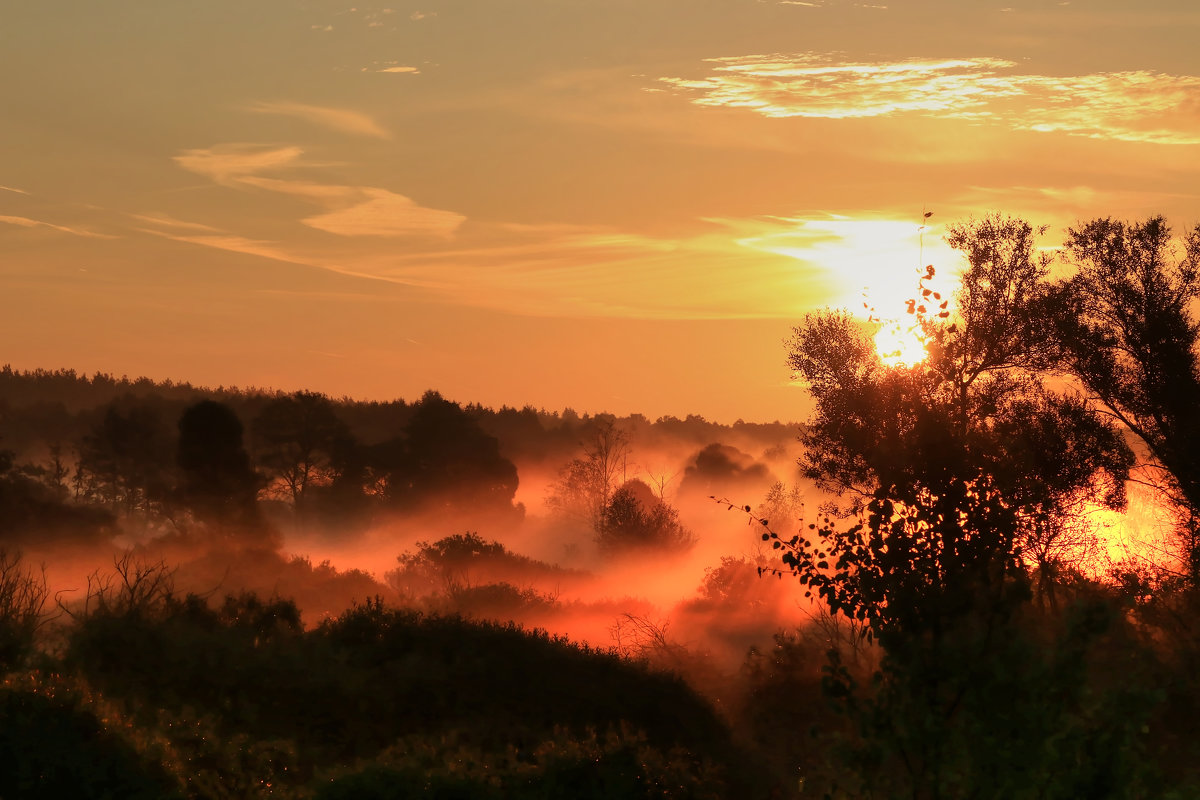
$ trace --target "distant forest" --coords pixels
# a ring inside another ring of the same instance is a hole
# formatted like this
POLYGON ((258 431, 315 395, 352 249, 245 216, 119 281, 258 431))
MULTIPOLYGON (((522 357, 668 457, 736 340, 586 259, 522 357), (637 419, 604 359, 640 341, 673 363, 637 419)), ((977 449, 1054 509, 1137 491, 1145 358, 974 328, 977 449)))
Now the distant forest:
MULTIPOLYGON (((107 535, 120 518, 179 534, 209 523, 237 523, 242 534, 258 503, 287 507, 287 513, 314 525, 323 520, 340 532, 390 511, 453 509, 463 530, 486 514, 522 515, 514 499, 520 479, 516 464, 553 471, 578 455, 581 446, 603 429, 619 438, 603 446, 618 447, 627 461, 631 447, 695 452, 725 441, 749 442, 766 450, 794 439, 799 426, 737 422, 728 427, 690 414, 687 418, 597 415, 459 404, 430 391, 416 401, 365 402, 307 392, 198 388, 187 384, 80 374, 70 370, 16 371, 6 365, 0 369, 0 448, 5 486, 0 498, 9 542, 39 541, 107 535)), ((706 463, 733 476, 745 467, 714 451, 706 463)))

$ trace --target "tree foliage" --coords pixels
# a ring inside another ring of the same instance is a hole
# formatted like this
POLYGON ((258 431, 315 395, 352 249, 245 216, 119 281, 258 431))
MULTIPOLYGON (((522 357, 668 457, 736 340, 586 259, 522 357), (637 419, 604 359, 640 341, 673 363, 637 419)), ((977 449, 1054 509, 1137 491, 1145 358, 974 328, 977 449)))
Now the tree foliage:
POLYGON ((695 542, 695 536, 680 522, 678 510, 663 499, 654 495, 653 490, 643 482, 637 479, 626 482, 612 494, 601 516, 601 524, 596 534, 596 542, 601 552, 611 554, 634 551, 652 551, 677 552, 689 549, 695 542))
POLYGON ((474 519, 482 514, 497 519, 517 520, 524 514, 524 508, 513 502, 519 482, 516 466, 500 452, 499 441, 482 429, 477 420, 458 404, 433 391, 425 393, 400 435, 375 447, 374 464, 383 477, 382 492, 388 504, 397 509, 436 511, 474 519))
POLYGON ((299 392, 277 398, 268 403, 255 418, 252 427, 256 461, 269 478, 268 490, 288 499, 295 508, 302 508, 312 487, 330 483, 334 477, 331 462, 336 440, 344 434, 344 426, 338 418, 329 399, 323 395, 311 392, 299 392))
POLYGON ((1177 246, 1163 217, 1154 217, 1138 224, 1099 219, 1070 230, 1065 250, 1078 271, 1059 286, 1059 296, 1066 312, 1056 316, 1066 369, 1085 386, 1093 400, 1143 442, 1161 473, 1164 493, 1182 513, 1183 561, 1193 583, 1200 577, 1200 539, 1197 535, 1197 515, 1200 510, 1200 420, 1200 364, 1197 347, 1200 326, 1194 314, 1194 302, 1200 295, 1200 225, 1185 234, 1177 246))
POLYGON ((181 475, 178 493, 180 501, 201 519, 221 523, 253 523, 256 517, 256 500, 262 481, 252 467, 243 440, 243 427, 235 412, 226 405, 212 400, 205 400, 188 407, 178 421, 179 436, 176 459, 181 475))
POLYGON ((124 411, 115 404, 107 407, 101 419, 82 440, 74 482, 76 496, 93 501, 119 513, 151 515, 167 510, 164 505, 170 490, 173 473, 171 461, 172 443, 157 411, 149 405, 134 404, 124 411))
MULTIPOLYGON (((1056 606, 1052 576, 1060 574, 1084 503, 1121 509, 1134 457, 1117 415, 1055 379, 1083 363, 1084 339, 1125 351, 1100 321, 1095 298, 1083 305, 1088 278, 1111 282, 1086 263, 1073 283, 1050 281, 1050 258, 1036 250, 1039 230, 1020 220, 991 217, 949 228, 948 242, 963 253, 967 264, 954 298, 944 298, 928 284, 935 269, 926 267, 907 308, 927 343, 927 359, 911 366, 887 366, 876 353, 869 328, 847 313, 828 311, 808 316, 790 341, 789 363, 808 383, 817 411, 804 435, 803 471, 826 488, 850 496, 851 524, 824 519, 796 536, 776 535, 763 517, 764 538, 783 552, 783 566, 835 614, 863 623, 883 653, 867 684, 832 652, 825 688, 849 719, 842 751, 861 797, 1137 797, 1144 775, 1129 752, 1136 752, 1152 692, 1135 685, 1096 697, 1087 692, 1096 643, 1121 622, 1111 606, 1078 598, 1064 613, 1039 620, 1029 602, 1035 587, 1056 606)), ((1176 339, 1195 344, 1195 330, 1175 325, 1176 339)), ((1082 233, 1074 232, 1071 246, 1078 255, 1082 233)), ((1195 276, 1184 269, 1175 284, 1195 276)), ((1144 366, 1154 358, 1133 356, 1144 366)))

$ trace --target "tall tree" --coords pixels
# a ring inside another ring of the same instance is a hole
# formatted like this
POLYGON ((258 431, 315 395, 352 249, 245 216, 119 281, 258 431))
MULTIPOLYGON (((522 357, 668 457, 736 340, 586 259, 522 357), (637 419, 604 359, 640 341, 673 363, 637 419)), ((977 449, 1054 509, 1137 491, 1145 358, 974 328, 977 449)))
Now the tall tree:
POLYGON ((477 420, 459 405, 430 390, 418 402, 401 438, 385 447, 388 472, 386 493, 392 503, 403 508, 441 509, 460 516, 466 513, 499 514, 503 516, 521 516, 524 508, 513 503, 518 484, 517 468, 500 451, 499 441, 481 428, 477 420))
POLYGON ((1059 298, 1067 312, 1055 315, 1067 369, 1082 383, 1097 404, 1145 443, 1154 467, 1161 475, 1160 488, 1180 512, 1181 558, 1193 583, 1200 581, 1200 413, 1200 365, 1197 349, 1200 326, 1192 309, 1200 291, 1200 225, 1185 235, 1177 245, 1163 217, 1154 217, 1136 224, 1100 218, 1069 231, 1065 254, 1078 271, 1059 286, 1059 298))
POLYGON ((295 508, 302 509, 311 486, 328 484, 333 478, 331 459, 335 444, 344 427, 327 397, 314 392, 299 392, 270 401, 252 422, 252 435, 257 463, 265 472, 269 481, 268 488, 289 499, 295 508))
POLYGON ((252 468, 243 440, 243 425, 234 411, 226 405, 212 400, 204 400, 186 408, 178 422, 179 435, 176 460, 182 475, 178 492, 181 501, 200 519, 217 523, 252 524, 257 520, 256 501, 262 481, 252 468))
POLYGON ((826 686, 853 722, 847 755, 862 797, 1014 797, 1122 796, 1137 780, 1121 748, 1136 740, 1135 716, 1112 718, 1107 696, 1094 702, 1082 690, 1090 645, 1113 618, 1102 609, 1066 616, 1071 622, 1044 640, 1028 622, 1033 574, 1054 600, 1047 576, 1062 557, 1057 548, 1080 501, 1120 508, 1133 456, 1119 429, 1082 398, 1053 388, 1047 377, 1061 357, 1049 314, 1059 300, 1048 279, 1049 261, 1036 250, 1037 229, 1019 220, 991 217, 950 228, 949 242, 965 254, 967 266, 955 298, 944 298, 927 284, 934 268, 927 268, 908 307, 928 343, 928 358, 911 366, 883 365, 865 326, 843 312, 811 314, 795 332, 788 357, 816 399, 816 413, 805 434, 804 471, 828 489, 850 495, 858 524, 813 523, 803 535, 763 535, 784 553, 784 564, 835 613, 865 622, 882 647, 882 661, 865 686, 834 657, 826 686))
POLYGON ((162 425, 157 411, 146 405, 132 405, 124 412, 115 404, 110 404, 101 419, 78 445, 79 457, 74 480, 77 498, 101 504, 116 512, 127 513, 156 513, 168 510, 164 504, 173 482, 171 459, 172 442, 169 435, 162 425))
POLYGON ((1057 356, 1050 312, 1056 301, 1047 278, 1049 262, 1036 252, 1036 230, 1023 221, 992 217, 951 227, 948 242, 965 254, 968 265, 953 301, 924 285, 934 270, 928 267, 910 307, 928 343, 928 359, 912 366, 889 367, 880 361, 867 327, 845 312, 827 311, 809 315, 790 340, 789 364, 807 381, 817 409, 802 438, 806 448, 801 465, 806 475, 837 494, 851 494, 852 506, 860 508, 880 488, 899 501, 912 501, 924 490, 940 495, 946 483, 985 470, 1002 496, 1028 520, 1026 551, 1053 559, 1063 555, 1053 544, 1063 539, 1074 509, 1082 499, 1121 509, 1133 456, 1118 428, 1077 396, 1047 388, 1047 375, 1057 356))
POLYGON ((549 506, 563 516, 587 523, 597 534, 601 534, 605 524, 605 514, 614 493, 627 479, 631 452, 626 433, 618 427, 612 419, 601 418, 594 421, 581 445, 583 452, 559 469, 558 479, 552 487, 547 501, 549 506))

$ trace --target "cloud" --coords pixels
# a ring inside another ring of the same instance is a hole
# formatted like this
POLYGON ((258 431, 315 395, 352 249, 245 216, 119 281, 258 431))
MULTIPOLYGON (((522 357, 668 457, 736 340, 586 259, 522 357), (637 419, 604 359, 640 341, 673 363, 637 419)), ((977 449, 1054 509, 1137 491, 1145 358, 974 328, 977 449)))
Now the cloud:
POLYGON ((385 73, 419 74, 420 72, 418 67, 398 65, 376 70, 376 72, 385 73))
POLYGON ((385 139, 391 138, 391 134, 367 115, 356 111, 288 102, 260 102, 248 107, 253 112, 287 116, 297 118, 313 124, 331 129, 339 132, 385 139))
POLYGON ((420 284, 444 294, 451 302, 529 316, 567 316, 666 319, 790 318, 814 298, 828 296, 826 276, 798 266, 794 259, 758 252, 734 242, 726 231, 708 224, 692 235, 664 238, 607 228, 563 225, 474 225, 455 240, 456 247, 367 253, 352 262, 356 273, 420 284))
POLYGON ((138 228, 140 232, 149 234, 176 241, 210 247, 223 250, 262 257, 283 262, 317 266, 308 261, 291 254, 272 243, 223 232, 205 233, 179 233, 168 230, 161 230, 150 228, 138 228))
POLYGON ((185 170, 211 178, 216 183, 227 186, 239 184, 243 178, 262 172, 296 165, 303 151, 300 147, 292 146, 279 147, 240 143, 230 143, 207 148, 186 150, 172 159, 185 170))
POLYGON ((0 223, 29 228, 46 228, 81 237, 111 239, 118 238, 112 235, 99 233, 65 226, 20 216, 0 215, 0 223))
POLYGON ((843 61, 828 55, 805 53, 713 58, 711 75, 698 79, 660 78, 699 105, 747 109, 771 118, 803 117, 837 119, 878 117, 907 114, 999 124, 1023 131, 1056 132, 1101 139, 1168 144, 1200 144, 1200 76, 1172 75, 1146 70, 1052 77, 1015 72, 1016 62, 990 57, 867 62, 843 61))
POLYGON ((0 185, 0 190, 6 191, 10 192, 25 195, 30 194, 26 191, 18 188, 0 185))
POLYGON ((207 225, 178 219, 169 215, 160 213, 156 214, 131 214, 133 218, 142 222, 168 229, 182 230, 203 233, 221 233, 220 229, 207 225))
POLYGON ((449 236, 465 221, 465 217, 455 212, 424 207, 408 197, 380 187, 331 184, 269 176, 261 173, 288 171, 301 166, 314 166, 300 161, 304 151, 298 147, 274 147, 237 143, 184 151, 173 159, 183 168, 210 178, 220 185, 243 190, 259 190, 296 197, 323 207, 325 212, 299 220, 307 227, 343 236, 391 236, 414 235, 449 236))
POLYGON ((465 221, 465 217, 454 212, 422 207, 409 198, 380 188, 359 186, 355 191, 365 199, 348 207, 303 219, 303 223, 316 229, 344 236, 394 236, 420 234, 425 235, 449 236, 465 221))

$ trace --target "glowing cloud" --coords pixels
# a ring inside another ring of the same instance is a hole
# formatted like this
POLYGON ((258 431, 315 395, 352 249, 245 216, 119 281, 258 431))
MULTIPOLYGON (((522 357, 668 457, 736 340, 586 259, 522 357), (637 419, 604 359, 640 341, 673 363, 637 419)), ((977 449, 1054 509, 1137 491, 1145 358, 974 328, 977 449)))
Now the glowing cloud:
POLYGON ((302 149, 294 146, 274 147, 241 143, 230 143, 207 148, 186 150, 172 159, 185 170, 211 178, 216 183, 227 186, 239 184, 246 177, 257 173, 294 165, 303 153, 302 149))
POLYGON ((204 149, 189 150, 175 157, 175 162, 185 169, 209 177, 218 184, 243 190, 256 189, 300 198, 325 207, 326 212, 300 220, 303 224, 315 229, 344 236, 382 236, 419 235, 450 236, 466 218, 454 212, 423 207, 410 198, 380 187, 339 185, 265 176, 258 173, 279 171, 306 165, 299 162, 304 150, 297 147, 267 147, 244 144, 227 144, 204 149))
POLYGON ((1144 70, 1057 77, 1014 73, 1015 62, 995 58, 919 59, 890 62, 845 62, 826 55, 803 53, 714 58, 712 74, 701 79, 664 78, 660 81, 692 96, 695 104, 748 109, 768 117, 861 118, 912 113, 938 118, 996 122, 1016 129, 1128 141, 1173 144, 1200 144, 1200 76, 1172 75, 1144 70))
POLYGON ((248 107, 253 112, 287 116, 299 119, 343 133, 387 139, 392 135, 366 114, 350 110, 286 102, 261 102, 248 107))
POLYGON ((422 207, 409 198, 380 188, 363 187, 357 190, 366 199, 349 207, 304 219, 302 223, 317 229, 344 236, 393 236, 418 234, 442 236, 450 236, 466 218, 454 212, 422 207))

